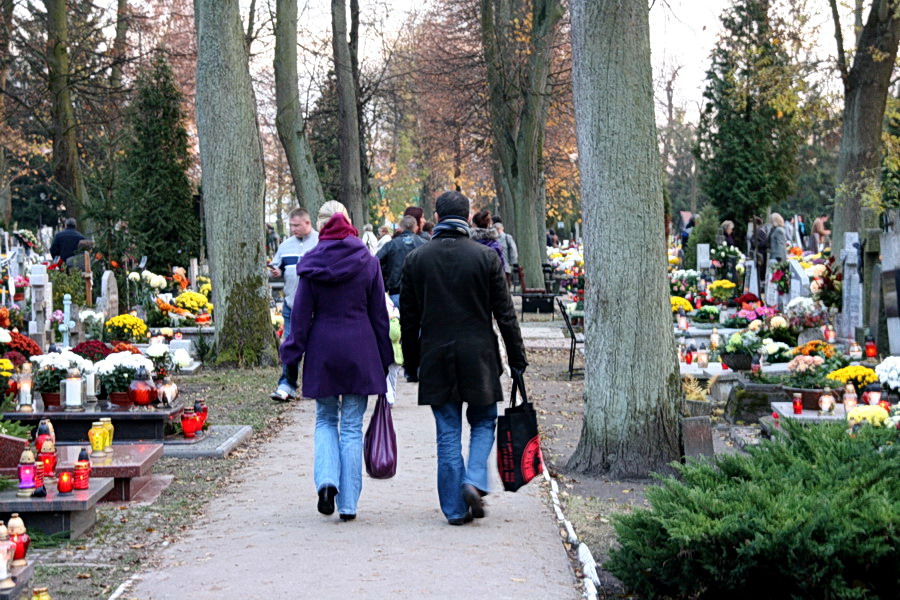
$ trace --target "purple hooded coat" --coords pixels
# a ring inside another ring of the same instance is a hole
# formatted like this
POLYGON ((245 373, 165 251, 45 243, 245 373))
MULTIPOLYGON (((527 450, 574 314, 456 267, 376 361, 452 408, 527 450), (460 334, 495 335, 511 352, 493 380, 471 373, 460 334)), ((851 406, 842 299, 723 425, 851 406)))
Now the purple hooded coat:
MULTIPOLYGON (((297 267, 299 281, 291 316, 290 334, 280 350, 282 361, 298 363, 305 353, 302 380, 303 396, 314 399, 343 394, 375 395, 386 393, 386 374, 393 358, 382 276, 379 261, 371 255, 361 240, 353 235, 338 239, 327 239, 329 227, 335 225, 333 218, 321 231, 318 245, 304 256, 297 267)), ((341 216, 337 227, 353 228, 341 216)))

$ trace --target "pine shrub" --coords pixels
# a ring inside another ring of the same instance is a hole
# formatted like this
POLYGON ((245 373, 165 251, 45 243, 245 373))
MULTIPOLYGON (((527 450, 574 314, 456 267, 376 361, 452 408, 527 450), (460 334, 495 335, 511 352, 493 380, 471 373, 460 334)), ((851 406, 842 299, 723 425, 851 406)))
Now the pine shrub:
POLYGON ((788 421, 781 425, 787 435, 748 450, 748 455, 720 456, 713 462, 694 462, 676 466, 681 478, 661 478, 661 485, 646 491, 650 506, 614 520, 620 543, 605 566, 643 598, 754 599, 801 599, 900 598, 900 441, 896 430, 864 428, 851 438, 843 424, 805 426, 788 421))

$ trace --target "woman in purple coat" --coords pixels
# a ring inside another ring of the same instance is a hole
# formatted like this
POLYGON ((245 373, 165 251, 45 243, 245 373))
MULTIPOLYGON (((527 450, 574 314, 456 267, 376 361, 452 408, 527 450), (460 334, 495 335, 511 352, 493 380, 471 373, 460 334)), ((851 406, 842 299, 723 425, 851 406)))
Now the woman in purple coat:
POLYGON ((316 399, 317 413, 314 441, 315 450, 314 475, 318 496, 318 511, 329 516, 334 512, 336 498, 340 518, 347 521, 355 518, 362 482, 362 427, 368 396, 386 393, 386 374, 393 357, 380 263, 370 253, 347 218, 346 208, 339 202, 331 201, 322 206, 318 216, 319 244, 302 258, 297 267, 299 281, 291 316, 290 335, 280 350, 282 361, 297 364, 304 355, 302 386, 303 396, 316 399))
POLYGON ((505 261, 499 241, 499 231, 494 228, 491 213, 485 209, 475 214, 472 218, 472 224, 475 226, 470 229, 470 237, 477 242, 490 248, 497 252, 501 262, 501 266, 505 268, 505 261))

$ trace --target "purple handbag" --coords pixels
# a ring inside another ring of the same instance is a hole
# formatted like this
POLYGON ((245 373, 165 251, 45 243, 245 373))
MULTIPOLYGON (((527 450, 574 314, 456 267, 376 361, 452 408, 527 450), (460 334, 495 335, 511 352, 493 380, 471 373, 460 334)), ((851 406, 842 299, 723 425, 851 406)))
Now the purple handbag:
POLYGON ((379 395, 375 408, 364 437, 364 457, 366 470, 370 477, 377 479, 387 479, 395 476, 397 464, 397 451, 396 438, 391 415, 391 408, 384 395, 379 395))

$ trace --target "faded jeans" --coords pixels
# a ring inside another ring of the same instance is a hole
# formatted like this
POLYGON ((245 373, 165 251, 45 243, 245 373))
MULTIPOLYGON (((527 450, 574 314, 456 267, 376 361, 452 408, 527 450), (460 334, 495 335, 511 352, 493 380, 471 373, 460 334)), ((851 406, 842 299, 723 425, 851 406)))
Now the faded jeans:
POLYGON ((362 484, 363 418, 367 405, 368 397, 363 395, 346 394, 341 397, 335 396, 316 399, 316 422, 314 440, 314 476, 317 492, 328 486, 338 488, 337 507, 340 514, 356 514, 358 500, 362 484))
POLYGON ((435 417, 438 461, 437 478, 439 498, 442 512, 448 520, 453 519, 464 518, 469 510, 463 498, 462 489, 463 484, 470 484, 482 492, 488 492, 488 475, 487 464, 494 442, 497 413, 496 402, 485 406, 467 405, 466 416, 471 429, 468 461, 468 465, 464 464, 461 448, 462 420, 462 403, 449 402, 445 404, 431 407, 435 417))
MULTIPOLYGON (((298 383, 299 364, 291 364, 283 363, 282 374, 278 383, 278 387, 286 386, 296 393, 298 383)), ((286 301, 282 308, 282 315, 284 319, 285 326, 284 339, 286 339, 290 331, 291 307, 286 301)))

